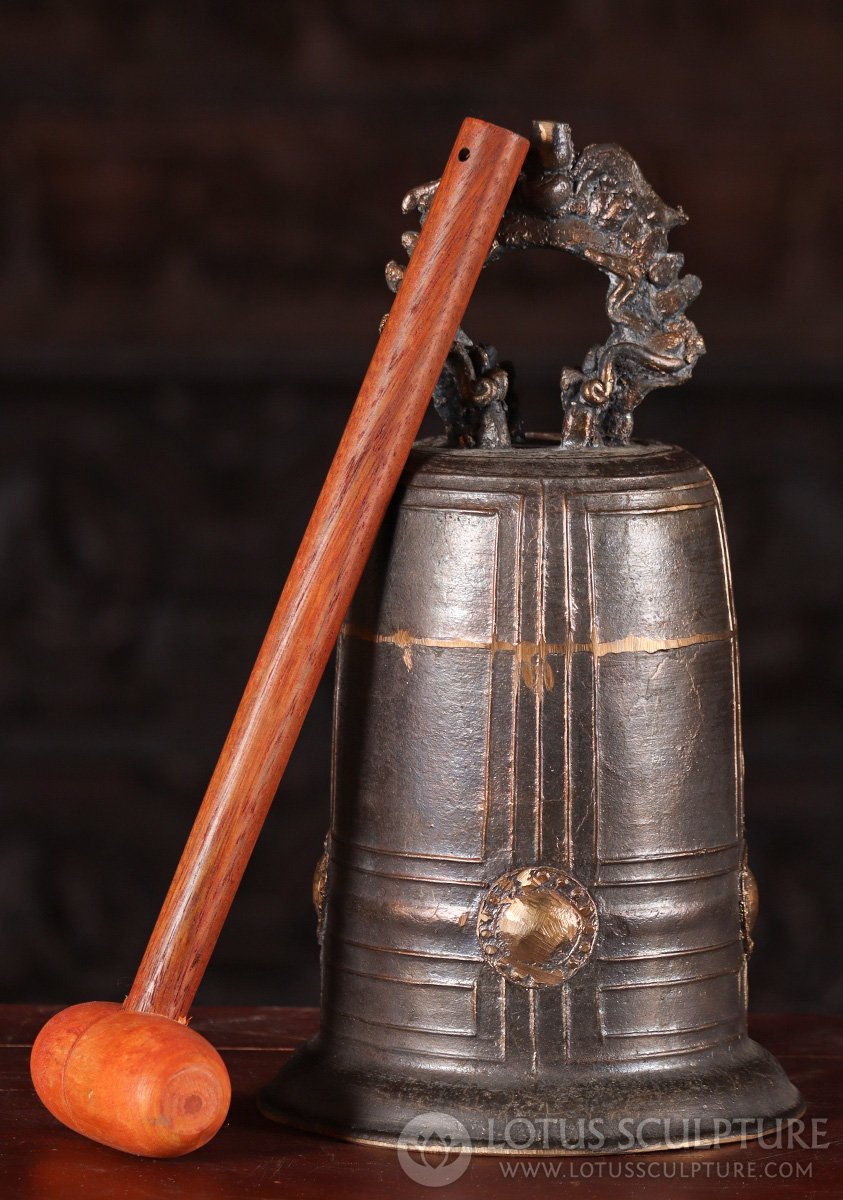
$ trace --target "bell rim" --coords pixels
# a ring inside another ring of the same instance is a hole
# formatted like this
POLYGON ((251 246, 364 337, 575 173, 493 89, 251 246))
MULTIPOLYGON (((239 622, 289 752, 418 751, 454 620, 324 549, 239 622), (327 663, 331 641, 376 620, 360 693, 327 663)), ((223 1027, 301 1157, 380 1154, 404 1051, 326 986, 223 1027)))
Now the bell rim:
MULTIPOLYGON (((299 1048, 258 1096, 258 1108, 264 1116, 278 1124, 350 1142, 395 1149, 402 1144, 401 1135, 408 1122, 426 1112, 444 1112, 458 1120, 466 1130, 472 1154, 517 1157, 595 1156, 700 1149, 758 1139, 802 1117, 808 1105, 778 1062, 767 1050, 747 1036, 737 1039, 738 1055, 734 1041, 695 1056, 695 1062, 707 1063, 716 1086, 699 1102, 697 1115, 673 1120, 729 1121, 735 1133, 702 1133, 692 1138, 670 1135, 630 1146, 616 1136, 607 1136, 597 1145, 572 1147, 553 1143, 523 1148, 488 1139, 489 1120, 499 1119, 506 1109, 495 1109, 494 1098, 505 1094, 491 1091, 488 1080, 478 1079, 475 1091, 464 1079, 424 1078, 413 1083, 411 1104, 407 1097, 407 1077, 341 1067, 318 1035, 299 1048), (332 1120, 326 1112, 326 1096, 334 1097, 350 1085, 356 1089, 356 1114, 344 1120, 332 1120), (754 1094, 757 1108, 759 1086, 767 1092, 767 1110, 755 1115, 735 1112, 742 1093, 754 1094), (363 1107, 368 1099, 376 1105, 391 1104, 387 1128, 363 1107), (461 1086, 464 1095, 455 1106, 447 1090, 461 1086), (715 1103, 723 1104, 722 1113, 711 1113, 715 1103)), ((559 1077, 542 1081, 534 1093, 535 1112, 518 1113, 516 1119, 530 1120, 547 1118, 546 1101, 553 1095, 562 1107, 566 1098, 559 1088, 559 1077)), ((596 1071, 603 1083, 621 1089, 631 1078, 630 1097, 636 1097, 636 1084, 647 1075, 646 1067, 625 1079, 611 1076, 606 1064, 577 1063, 583 1072, 596 1071)), ((700 1076, 689 1068, 683 1075, 678 1070, 671 1086, 686 1102, 700 1086, 700 1076)), ((571 1120, 603 1120, 602 1112, 576 1112, 571 1120)), ((636 1121, 666 1120, 640 1112, 626 1114, 636 1121)), ((672 1100, 665 1101, 661 1092, 662 1113, 672 1111, 672 1100)), ((617 1115, 622 1097, 612 1098, 612 1111, 617 1115)))

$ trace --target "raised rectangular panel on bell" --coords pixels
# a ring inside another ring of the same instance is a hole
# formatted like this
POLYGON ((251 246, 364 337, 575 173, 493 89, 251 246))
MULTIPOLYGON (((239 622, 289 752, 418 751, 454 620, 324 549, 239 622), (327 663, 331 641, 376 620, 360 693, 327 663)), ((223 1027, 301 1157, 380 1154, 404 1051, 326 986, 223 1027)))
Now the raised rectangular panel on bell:
POLYGON ((357 863, 348 863, 341 857, 338 865, 348 902, 344 908, 328 926, 328 934, 345 944, 378 950, 395 950, 424 957, 440 955, 447 961, 464 960, 479 963, 483 960, 474 931, 479 900, 479 884, 414 878, 411 873, 395 874, 391 863, 377 873, 361 870, 357 863))
POLYGON ((344 974, 343 1001, 345 1015, 365 1020, 371 1024, 419 1032, 473 1037, 477 1034, 475 984, 449 984, 415 983, 369 974, 360 974, 346 968, 340 968, 344 974))
MULTIPOLYGON (((725 946, 740 954, 740 930, 736 912, 737 889, 736 864, 729 870, 718 869, 707 877, 701 872, 681 880, 668 878, 651 882, 636 880, 599 885, 602 936, 599 951, 601 962, 629 962, 663 960, 672 955, 706 952, 725 946)), ((662 865, 658 862, 652 865, 654 875, 662 865)), ((704 868, 707 855, 696 861, 704 868)))
POLYGON ((592 550, 595 630, 600 643, 610 645, 634 637, 669 642, 713 635, 728 637, 732 631, 727 583, 715 503, 681 502, 639 513, 590 510, 589 529, 592 550))
POLYGON ((345 734, 338 752, 336 771, 340 789, 348 779, 354 780, 355 802, 353 812, 337 798, 337 833, 363 845, 397 854, 478 860, 483 857, 488 757, 482 750, 489 726, 492 657, 489 649, 450 649, 446 654, 434 647, 413 645, 411 664, 405 665, 401 646, 350 638, 344 652, 349 658, 343 665, 360 693, 345 697, 345 734), (404 724, 407 714, 411 712, 416 737, 407 739, 404 724), (466 753, 467 744, 479 743, 481 753, 466 753), (430 744, 439 748, 435 756, 427 752, 430 744), (412 806, 404 801, 409 793, 415 797, 412 806))
POLYGON ((665 982, 600 987, 598 994, 601 1033, 606 1039, 669 1036, 680 1034, 696 1033, 716 1027, 740 1010, 738 971, 729 971, 707 977, 683 978, 665 982))
POLYGON ((731 643, 723 641, 654 652, 609 653, 600 658, 597 668, 597 848, 600 862, 642 859, 684 854, 732 844, 738 839, 736 797, 738 787, 731 643))
POLYGON ((403 630, 417 638, 489 645, 494 631, 498 528, 497 512, 457 508, 438 508, 407 504, 398 513, 390 557, 388 578, 394 582, 385 592, 378 616, 378 630, 386 634, 403 630), (428 566, 424 573, 416 571, 420 544, 425 546, 428 566))

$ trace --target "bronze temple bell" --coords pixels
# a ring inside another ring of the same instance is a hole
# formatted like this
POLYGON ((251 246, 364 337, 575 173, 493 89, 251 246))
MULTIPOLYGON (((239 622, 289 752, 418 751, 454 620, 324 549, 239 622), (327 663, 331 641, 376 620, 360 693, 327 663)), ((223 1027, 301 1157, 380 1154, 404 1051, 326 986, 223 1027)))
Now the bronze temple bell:
MULTIPOLYGON (((316 881, 323 977, 322 1032, 290 1061, 263 1095, 262 1108, 276 1119, 358 1140, 392 1144, 419 1113, 445 1113, 462 1123, 476 1150, 529 1153, 654 1148, 749 1136, 801 1112, 804 1103, 775 1060, 746 1035, 747 967, 757 898, 744 840, 738 650, 722 509, 710 472, 682 448, 631 440, 632 412, 649 390, 687 380, 704 344, 684 312, 700 285, 667 246, 668 230, 686 219, 652 192, 630 155, 615 145, 591 146, 575 156, 567 125, 538 122, 524 172, 500 226, 489 261, 511 250, 545 246, 571 251, 607 273, 610 337, 587 354, 582 369, 562 371, 563 436, 523 435, 510 367, 460 331, 433 396, 448 436, 419 442, 342 631, 337 658, 331 828, 316 881), (511 1118, 537 1123, 544 1137, 520 1147, 505 1132, 511 1118)), ((410 191, 403 208, 426 217, 437 183, 410 191)), ((386 278, 397 291, 403 268, 391 262, 386 278)))

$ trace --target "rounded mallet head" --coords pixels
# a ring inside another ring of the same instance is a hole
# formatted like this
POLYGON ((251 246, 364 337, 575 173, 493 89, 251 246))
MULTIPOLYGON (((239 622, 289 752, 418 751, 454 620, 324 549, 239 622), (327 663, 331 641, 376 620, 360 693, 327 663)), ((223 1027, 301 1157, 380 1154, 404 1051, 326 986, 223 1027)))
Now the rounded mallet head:
POLYGON ((94 1002, 74 1006, 57 1014, 43 1027, 34 1044, 31 1057, 31 1077, 41 1101, 58 1120, 82 1135, 122 1151, 149 1157, 174 1157, 192 1151, 208 1142, 222 1125, 229 1108, 231 1089, 227 1070, 217 1051, 198 1034, 180 1022, 156 1015, 127 1011, 116 1003, 94 1002))

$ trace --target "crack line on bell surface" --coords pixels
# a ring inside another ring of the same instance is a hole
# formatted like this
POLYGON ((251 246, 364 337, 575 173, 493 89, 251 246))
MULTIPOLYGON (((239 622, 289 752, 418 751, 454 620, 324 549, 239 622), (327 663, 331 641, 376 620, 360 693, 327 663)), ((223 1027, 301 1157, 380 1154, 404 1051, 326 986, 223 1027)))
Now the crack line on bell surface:
MULTIPOLYGON (((533 686, 537 680, 530 665, 536 657, 546 666, 546 657, 551 654, 591 653, 599 658, 611 654, 644 652, 655 653, 733 639, 733 631, 729 630, 674 638, 657 638, 641 635, 630 635, 613 641, 565 642, 560 643, 523 641, 515 642, 492 638, 489 642, 458 638, 436 638, 416 636, 407 630, 400 629, 388 634, 371 631, 347 622, 341 629, 341 636, 351 637, 377 644, 391 644, 401 649, 404 663, 408 670, 412 669, 412 650, 416 647, 452 649, 459 648, 486 650, 495 653, 505 652, 514 654, 521 664, 526 685, 533 686)), ((552 688, 553 678, 543 671, 545 686, 552 688)))

